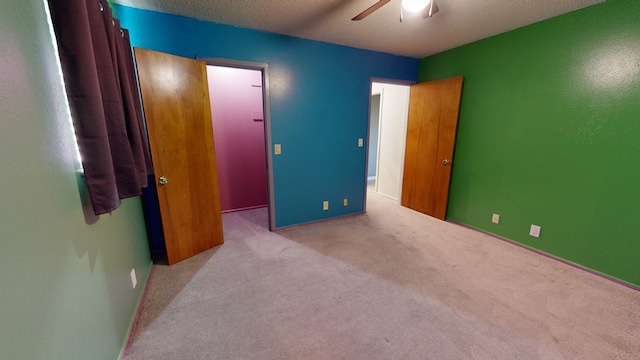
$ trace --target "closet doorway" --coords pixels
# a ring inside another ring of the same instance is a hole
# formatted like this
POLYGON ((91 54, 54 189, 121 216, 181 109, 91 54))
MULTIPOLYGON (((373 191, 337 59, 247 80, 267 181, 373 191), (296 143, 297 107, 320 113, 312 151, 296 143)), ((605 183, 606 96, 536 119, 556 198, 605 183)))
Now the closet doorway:
POLYGON ((227 60, 206 60, 215 146, 219 182, 221 209, 223 213, 262 208, 268 208, 270 229, 273 229, 273 218, 270 205, 272 193, 269 168, 270 156, 270 141, 268 121, 268 90, 267 65, 227 60))

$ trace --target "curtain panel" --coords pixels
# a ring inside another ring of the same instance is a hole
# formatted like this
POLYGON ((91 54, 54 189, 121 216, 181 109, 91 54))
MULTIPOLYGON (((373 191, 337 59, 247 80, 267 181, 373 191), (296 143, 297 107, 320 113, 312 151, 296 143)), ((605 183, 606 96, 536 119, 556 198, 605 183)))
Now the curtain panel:
POLYGON ((152 173, 152 168, 142 114, 128 31, 120 28, 119 21, 112 16, 111 8, 106 0, 48 0, 51 17, 57 41, 70 108, 84 170, 84 176, 94 212, 98 215, 111 212, 119 206, 121 199, 142 195, 140 189, 147 186, 147 175, 152 173))

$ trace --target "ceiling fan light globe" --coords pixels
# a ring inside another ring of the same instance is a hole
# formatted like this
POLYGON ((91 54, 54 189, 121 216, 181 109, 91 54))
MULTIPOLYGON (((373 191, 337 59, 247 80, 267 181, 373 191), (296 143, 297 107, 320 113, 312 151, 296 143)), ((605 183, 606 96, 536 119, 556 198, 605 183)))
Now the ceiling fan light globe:
POLYGON ((402 0, 402 5, 403 9, 409 12, 414 13, 418 13, 424 10, 429 4, 431 0, 402 0))

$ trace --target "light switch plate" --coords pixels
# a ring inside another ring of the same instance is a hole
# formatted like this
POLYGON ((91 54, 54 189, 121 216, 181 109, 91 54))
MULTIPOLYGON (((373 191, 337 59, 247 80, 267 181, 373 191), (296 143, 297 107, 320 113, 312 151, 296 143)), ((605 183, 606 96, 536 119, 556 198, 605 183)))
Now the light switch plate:
POLYGON ((499 224, 500 219, 500 215, 498 214, 493 214, 492 218, 492 222, 496 224, 499 224))
POLYGON ((323 201, 323 210, 325 211, 329 209, 329 201, 323 201))
POLYGON ((275 144, 274 147, 274 152, 276 155, 280 155, 281 153, 281 144, 275 144))
POLYGON ((358 138, 358 147, 363 147, 363 138, 358 138))

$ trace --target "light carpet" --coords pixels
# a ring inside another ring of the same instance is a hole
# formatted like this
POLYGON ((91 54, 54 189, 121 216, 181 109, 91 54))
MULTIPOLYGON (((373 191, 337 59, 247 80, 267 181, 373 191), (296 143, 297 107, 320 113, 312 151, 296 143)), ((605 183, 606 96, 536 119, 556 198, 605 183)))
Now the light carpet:
POLYGON ((125 359, 519 359, 640 359, 640 292, 468 228, 434 219, 400 206, 394 201, 369 192, 366 214, 285 229, 273 233, 268 231, 266 209, 224 214, 225 244, 172 266, 154 266, 139 320, 125 359))

